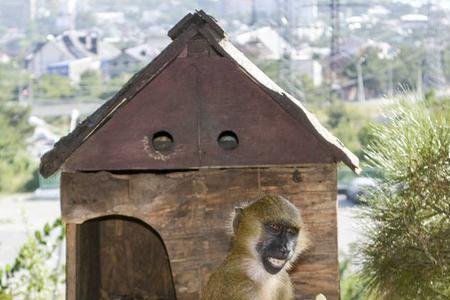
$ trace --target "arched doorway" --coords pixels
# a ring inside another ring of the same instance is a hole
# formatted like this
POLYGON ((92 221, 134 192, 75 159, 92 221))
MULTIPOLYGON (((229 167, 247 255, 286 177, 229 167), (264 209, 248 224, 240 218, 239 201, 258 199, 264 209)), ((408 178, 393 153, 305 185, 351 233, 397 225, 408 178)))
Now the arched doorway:
POLYGON ((77 230, 76 245, 77 250, 76 263, 77 267, 76 276, 76 300, 82 300, 172 300, 176 299, 169 260, 164 244, 157 232, 147 224, 137 219, 123 216, 109 216, 90 220, 78 226, 77 230))

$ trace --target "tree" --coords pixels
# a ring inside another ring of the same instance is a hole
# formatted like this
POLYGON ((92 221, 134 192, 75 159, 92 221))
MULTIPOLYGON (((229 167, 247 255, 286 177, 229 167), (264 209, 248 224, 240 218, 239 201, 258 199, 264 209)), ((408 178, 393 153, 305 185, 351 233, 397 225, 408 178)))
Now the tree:
POLYGON ((362 276, 365 281, 365 286, 379 299, 450 299, 450 293, 450 119, 449 100, 442 102, 441 107, 447 107, 447 111, 442 114, 442 109, 435 112, 436 101, 432 103, 433 109, 426 103, 410 105, 402 105, 393 111, 387 124, 377 127, 374 131, 374 138, 368 147, 367 156, 371 166, 384 170, 383 178, 379 188, 370 190, 366 199, 369 208, 363 213, 368 225, 365 229, 366 241, 360 248, 362 267, 362 276))
POLYGON ((2 91, 0 94, 0 102, 11 101, 17 101, 19 89, 28 82, 28 74, 24 70, 19 68, 15 65, 11 63, 4 64, 0 62, 0 90, 2 91))
POLYGON ((368 121, 370 117, 369 113, 366 108, 358 107, 335 99, 326 109, 326 118, 322 120, 327 128, 342 141, 344 145, 357 155, 361 159, 363 158, 360 141, 356 137, 358 136, 359 132, 368 121))
POLYGON ((105 83, 105 88, 102 94, 98 96, 102 99, 109 99, 115 95, 127 82, 131 78, 131 74, 126 73, 122 73, 122 74, 112 78, 109 82, 105 83))
POLYGON ((81 76, 79 84, 80 94, 84 96, 91 96, 96 98, 102 93, 103 87, 102 79, 101 74, 97 71, 92 70, 88 70, 81 74, 81 76))
POLYGON ((72 97, 75 95, 75 89, 68 78, 57 75, 51 74, 43 74, 39 79, 37 83, 36 90, 36 98, 45 98, 56 99, 72 97))
POLYGON ((0 109, 0 192, 14 192, 23 189, 27 182, 33 178, 33 172, 36 168, 36 164, 30 159, 26 151, 26 139, 32 134, 33 127, 28 124, 29 110, 17 105, 1 104, 0 109))
POLYGON ((364 86, 375 95, 382 95, 386 88, 386 68, 380 67, 386 65, 386 60, 380 57, 380 50, 376 48, 372 47, 368 47, 361 53, 353 57, 349 63, 343 68, 342 73, 345 77, 357 81, 357 65, 362 56, 364 59, 362 66, 362 71, 364 79, 364 86))

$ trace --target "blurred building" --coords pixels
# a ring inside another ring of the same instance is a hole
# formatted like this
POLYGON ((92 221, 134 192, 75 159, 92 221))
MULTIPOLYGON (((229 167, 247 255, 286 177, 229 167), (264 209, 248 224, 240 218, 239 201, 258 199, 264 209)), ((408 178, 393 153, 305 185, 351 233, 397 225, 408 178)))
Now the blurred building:
POLYGON ((107 60, 118 55, 121 52, 113 46, 100 40, 95 33, 85 33, 73 31, 68 31, 56 37, 51 36, 44 42, 38 45, 34 50, 27 58, 27 66, 36 78, 47 73, 52 74, 56 74, 67 77, 75 81, 79 80, 81 74, 87 70, 99 70, 102 61, 107 60))
POLYGON ((288 49, 290 52, 294 51, 290 44, 275 30, 271 27, 267 26, 245 32, 236 36, 234 40, 236 44, 247 56, 252 57, 259 59, 266 60, 278 60, 283 54, 284 49, 288 49))
POLYGON ((2 0, 0 3, 0 25, 11 28, 18 28, 22 30, 26 29, 35 17, 36 11, 36 0, 2 0))
POLYGON ((313 59, 313 53, 307 49, 297 50, 289 43, 274 29, 270 27, 262 27, 257 29, 253 30, 237 35, 234 41, 237 47, 248 56, 258 62, 265 61, 272 61, 278 64, 285 53, 290 53, 290 69, 294 75, 307 75, 313 82, 315 86, 319 86, 323 82, 322 67, 320 63, 313 59))
POLYGON ((59 0, 59 7, 56 22, 56 27, 60 30, 74 30, 75 28, 75 23, 77 11, 77 0, 59 0))
POLYGON ((9 63, 11 61, 11 57, 7 54, 0 51, 0 63, 9 63))
POLYGON ((108 60, 103 61, 102 65, 102 69, 103 73, 109 77, 114 77, 119 75, 123 73, 133 73, 137 72, 140 68, 149 63, 160 51, 156 49, 149 44, 145 44, 125 49, 122 50, 120 54, 108 60))
POLYGON ((316 22, 318 17, 318 1, 316 0, 308 0, 296 1, 294 0, 293 3, 293 8, 296 12, 297 10, 297 15, 295 17, 297 18, 296 23, 297 26, 308 26, 316 22))

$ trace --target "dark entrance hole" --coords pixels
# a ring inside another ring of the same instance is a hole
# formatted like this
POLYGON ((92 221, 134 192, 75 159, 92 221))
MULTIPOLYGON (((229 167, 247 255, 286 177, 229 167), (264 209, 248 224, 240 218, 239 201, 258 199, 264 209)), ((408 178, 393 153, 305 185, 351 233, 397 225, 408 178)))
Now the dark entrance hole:
POLYGON ((237 136, 233 131, 228 130, 220 133, 217 140, 220 147, 225 150, 232 150, 238 147, 239 143, 239 140, 237 136))
POLYGON ((108 216, 87 221, 77 227, 76 249, 77 253, 76 300, 142 300, 147 299, 172 300, 176 299, 174 286, 168 256, 163 242, 157 233, 147 224, 137 219, 123 216, 108 216))
POLYGON ((162 153, 166 153, 172 151, 174 146, 174 140, 172 136, 169 132, 165 131, 159 131, 154 134, 152 138, 152 145, 155 150, 162 153))

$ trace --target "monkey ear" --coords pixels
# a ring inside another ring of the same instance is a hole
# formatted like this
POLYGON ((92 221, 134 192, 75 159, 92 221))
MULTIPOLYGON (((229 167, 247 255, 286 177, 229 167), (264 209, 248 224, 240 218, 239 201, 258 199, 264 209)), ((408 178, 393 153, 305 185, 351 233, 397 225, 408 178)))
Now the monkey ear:
POLYGON ((232 224, 233 229, 233 233, 236 233, 242 216, 243 208, 241 207, 235 207, 233 219, 232 224))

